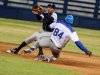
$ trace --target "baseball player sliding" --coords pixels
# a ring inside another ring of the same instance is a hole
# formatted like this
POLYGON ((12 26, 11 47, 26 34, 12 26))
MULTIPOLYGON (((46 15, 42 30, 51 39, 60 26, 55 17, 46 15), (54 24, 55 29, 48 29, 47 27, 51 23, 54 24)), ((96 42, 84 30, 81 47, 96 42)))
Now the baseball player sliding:
MULTIPOLYGON (((32 12, 36 15, 37 19, 41 21, 42 23, 43 21, 42 29, 37 32, 36 32, 31 36, 21 43, 18 48, 14 48, 14 49, 7 50, 8 53, 14 53, 14 54, 18 53, 20 49, 24 47, 30 43, 37 40, 38 42, 38 37, 41 38, 39 37, 46 36, 50 36, 52 31, 53 31, 54 28, 50 28, 50 25, 55 22, 57 21, 57 14, 55 12, 55 8, 56 8, 55 4, 51 3, 49 4, 48 5, 48 9, 45 13, 43 8, 44 7, 42 7, 39 5, 38 4, 33 7, 32 12), (47 32, 45 34, 40 36, 41 32, 42 34, 43 32, 47 32)), ((38 48, 43 49, 41 47, 38 48)))
MULTIPOLYGON (((78 37, 77 33, 75 31, 71 26, 73 24, 74 18, 72 15, 67 15, 65 19, 66 22, 62 21, 64 20, 57 21, 57 22, 52 24, 51 27, 56 29, 53 30, 53 32, 50 37, 41 37, 43 38, 39 40, 36 44, 36 48, 40 47, 38 46, 42 47, 43 45, 43 41, 44 41, 48 42, 44 45, 47 47, 47 44, 50 49, 51 49, 52 55, 47 57, 42 57, 44 58, 41 60, 45 61, 49 61, 48 62, 52 61, 57 60, 61 51, 64 46, 65 48, 65 45, 69 42, 70 38, 76 45, 78 47, 88 55, 91 56, 92 54, 92 52, 88 50, 87 49, 81 42, 78 37)), ((34 48, 30 48, 31 51, 33 49, 34 51, 34 48)))

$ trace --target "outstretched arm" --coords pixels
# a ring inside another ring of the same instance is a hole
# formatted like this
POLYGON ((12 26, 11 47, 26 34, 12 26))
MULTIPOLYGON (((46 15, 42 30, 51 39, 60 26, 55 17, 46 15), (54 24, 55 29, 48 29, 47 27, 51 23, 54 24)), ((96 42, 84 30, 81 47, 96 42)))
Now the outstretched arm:
POLYGON ((38 20, 42 20, 44 18, 43 14, 44 12, 44 8, 41 6, 37 4, 33 6, 32 11, 36 16, 38 20))
POLYGON ((88 50, 87 49, 81 42, 81 40, 80 42, 76 32, 74 32, 70 35, 71 41, 72 39, 73 43, 74 41, 77 46, 78 47, 88 55, 91 56, 92 54, 92 52, 88 50))
POLYGON ((80 41, 76 41, 75 44, 83 51, 88 55, 91 56, 92 53, 89 51, 87 49, 80 41))

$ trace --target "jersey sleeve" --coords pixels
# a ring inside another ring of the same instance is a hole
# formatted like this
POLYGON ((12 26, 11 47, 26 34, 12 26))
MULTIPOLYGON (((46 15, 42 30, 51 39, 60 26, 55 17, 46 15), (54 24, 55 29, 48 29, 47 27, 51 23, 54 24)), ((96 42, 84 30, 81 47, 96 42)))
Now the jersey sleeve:
POLYGON ((38 14, 36 14, 36 18, 39 20, 42 20, 42 16, 41 16, 38 14))
POLYGON ((75 32, 74 32, 70 34, 70 38, 77 46, 78 47, 83 51, 86 53, 88 52, 87 48, 82 44, 78 37, 77 33, 75 32))
POLYGON ((44 15, 43 14, 39 15, 41 16, 41 22, 44 18, 44 15))
POLYGON ((89 52, 85 46, 80 42, 82 41, 76 41, 75 43, 77 46, 78 47, 83 51, 86 53, 89 52))
POLYGON ((78 36, 76 32, 73 32, 69 34, 70 39, 74 42, 79 41, 79 40, 78 36))
POLYGON ((41 21, 45 18, 46 18, 47 14, 48 13, 45 13, 41 14, 36 14, 37 19, 41 21))

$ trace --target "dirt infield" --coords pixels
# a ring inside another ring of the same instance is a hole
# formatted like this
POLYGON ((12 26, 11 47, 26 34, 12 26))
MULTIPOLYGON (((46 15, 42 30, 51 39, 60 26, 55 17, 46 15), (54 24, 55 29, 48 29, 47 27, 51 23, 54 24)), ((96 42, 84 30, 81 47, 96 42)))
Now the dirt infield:
MULTIPOLYGON (((62 68, 69 69, 79 72, 85 75, 100 75, 100 57, 94 56, 90 57, 90 58, 84 54, 73 53, 69 52, 62 52, 60 57, 58 61, 51 62, 48 64, 53 64, 54 65, 62 68)), ((0 43, 0 54, 7 54, 6 51, 7 49, 16 47, 16 45, 8 44, 6 44, 0 43)), ((16 54, 10 54, 8 55, 15 56, 26 58, 31 60, 36 61, 35 59, 37 58, 33 58, 33 55, 35 55, 36 57, 37 51, 36 49, 35 52, 31 54, 24 54, 22 55, 18 54, 14 55, 16 54)), ((46 50, 43 52, 47 55, 50 54, 50 50, 46 50)))

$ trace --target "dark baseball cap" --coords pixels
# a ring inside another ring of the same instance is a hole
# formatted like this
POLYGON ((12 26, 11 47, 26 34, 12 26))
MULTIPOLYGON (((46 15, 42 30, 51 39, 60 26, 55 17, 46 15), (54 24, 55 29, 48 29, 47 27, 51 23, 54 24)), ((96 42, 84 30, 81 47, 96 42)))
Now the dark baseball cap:
POLYGON ((48 3, 48 7, 54 8, 55 10, 56 7, 54 3, 50 3, 49 5, 48 3))

